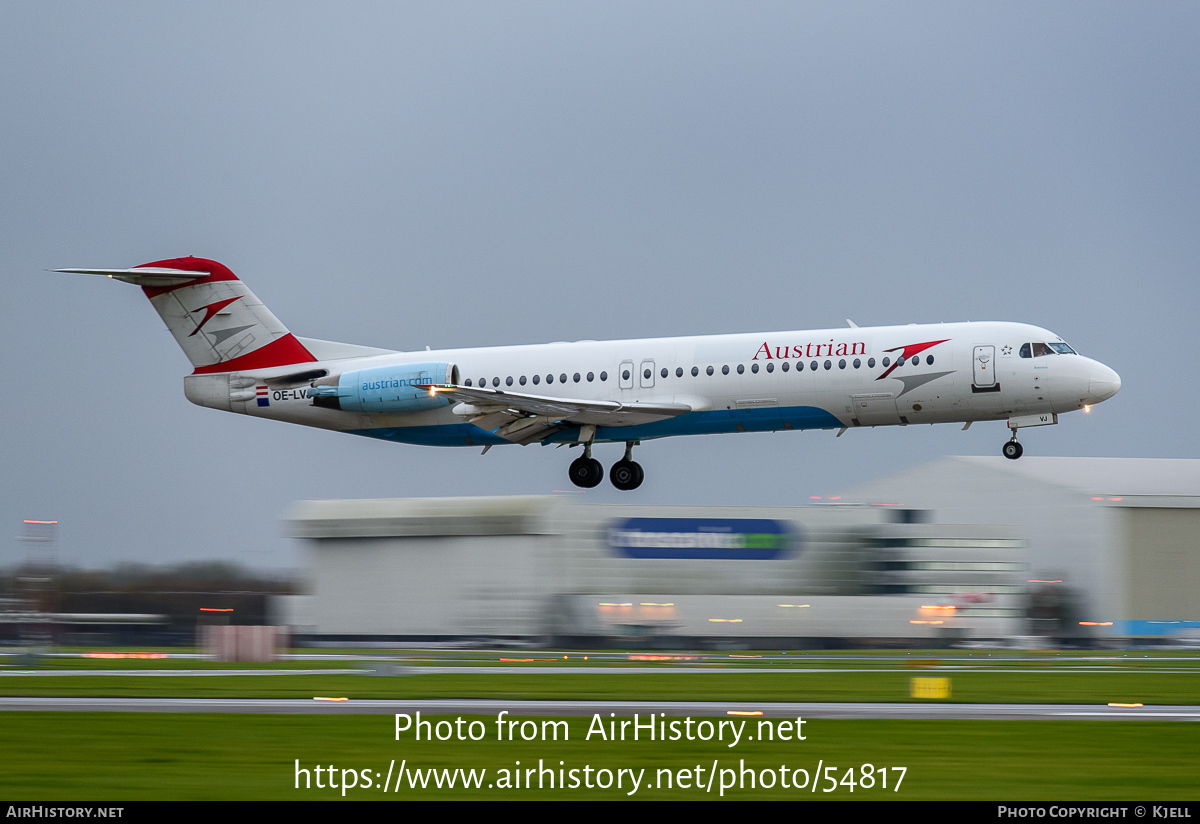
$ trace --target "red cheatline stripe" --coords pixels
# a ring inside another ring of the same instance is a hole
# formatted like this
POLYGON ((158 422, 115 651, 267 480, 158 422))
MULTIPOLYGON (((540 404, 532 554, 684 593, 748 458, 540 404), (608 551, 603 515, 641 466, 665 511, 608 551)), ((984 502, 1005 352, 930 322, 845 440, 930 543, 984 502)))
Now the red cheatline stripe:
POLYGON ((208 374, 304 363, 316 362, 316 358, 290 333, 254 351, 233 359, 205 366, 197 367, 192 374, 208 374))

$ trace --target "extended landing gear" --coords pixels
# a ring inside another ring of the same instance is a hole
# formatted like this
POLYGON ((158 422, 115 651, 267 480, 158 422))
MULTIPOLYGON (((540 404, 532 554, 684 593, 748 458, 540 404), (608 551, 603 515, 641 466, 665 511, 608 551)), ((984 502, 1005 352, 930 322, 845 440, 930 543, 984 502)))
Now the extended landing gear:
MULTIPOLYGON (((632 460, 632 448, 638 442, 628 442, 626 446, 625 457, 614 464, 611 468, 609 476, 613 486, 622 491, 630 491, 639 487, 644 479, 644 472, 640 464, 632 460)), ((591 443, 584 443, 584 454, 569 465, 569 477, 574 485, 584 488, 595 488, 604 478, 604 469, 600 462, 591 456, 591 443)))
MULTIPOLYGON (((584 452, 582 456, 571 463, 569 470, 570 479, 575 485, 584 488, 593 488, 600 484, 604 476, 604 470, 599 461, 591 456, 592 444, 590 440, 584 443, 584 452)), ((594 437, 594 430, 590 434, 594 437)))
POLYGON ((577 486, 584 488, 593 488, 600 484, 604 477, 604 469, 598 460, 586 455, 571 462, 569 469, 569 475, 572 482, 577 486))
POLYGON ((611 483, 618 489, 624 491, 630 491, 639 487, 644 479, 644 472, 640 464, 632 460, 632 448, 636 442, 628 442, 626 446, 625 457, 611 467, 609 475, 611 483))
POLYGON ((1002 447, 1002 454, 1007 458, 1013 460, 1019 459, 1023 453, 1023 447, 1016 439, 1016 431, 1013 430, 1013 438, 1002 447))

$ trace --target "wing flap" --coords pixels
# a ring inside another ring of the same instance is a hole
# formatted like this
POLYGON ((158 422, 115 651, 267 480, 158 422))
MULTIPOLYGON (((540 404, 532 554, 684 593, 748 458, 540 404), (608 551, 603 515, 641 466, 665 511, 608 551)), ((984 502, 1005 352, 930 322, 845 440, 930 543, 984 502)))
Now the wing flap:
POLYGON ((590 425, 617 427, 649 423, 681 415, 693 410, 687 404, 604 401, 553 397, 510 392, 482 387, 432 386, 429 393, 458 402, 454 409, 455 414, 468 418, 470 422, 515 443, 530 443, 544 438, 569 426, 590 425))

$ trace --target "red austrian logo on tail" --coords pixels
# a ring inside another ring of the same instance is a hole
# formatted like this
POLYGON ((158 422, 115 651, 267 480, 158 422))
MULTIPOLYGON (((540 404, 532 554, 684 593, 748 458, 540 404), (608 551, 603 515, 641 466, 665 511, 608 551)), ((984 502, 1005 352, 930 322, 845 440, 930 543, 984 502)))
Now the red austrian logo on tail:
POLYGON ((189 337, 196 335, 217 313, 234 302, 241 299, 244 296, 239 296, 228 299, 221 300, 190 311, 194 314, 204 311, 205 315, 200 321, 197 326, 189 335, 189 337))
POLYGON ((914 358, 924 351, 943 342, 947 342, 948 339, 934 341, 907 345, 902 347, 895 347, 884 351, 889 353, 903 350, 901 354, 893 364, 875 380, 880 380, 887 377, 899 366, 908 360, 914 358))

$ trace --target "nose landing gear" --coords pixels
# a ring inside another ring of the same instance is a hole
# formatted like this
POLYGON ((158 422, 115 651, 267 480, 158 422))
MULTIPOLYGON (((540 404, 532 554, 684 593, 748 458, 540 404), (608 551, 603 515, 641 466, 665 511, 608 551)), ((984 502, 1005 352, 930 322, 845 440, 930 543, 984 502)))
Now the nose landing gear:
POLYGON ((1013 429, 1012 439, 1003 445, 1002 454, 1007 458, 1013 460, 1019 459, 1023 453, 1023 447, 1016 439, 1016 429, 1013 429))

